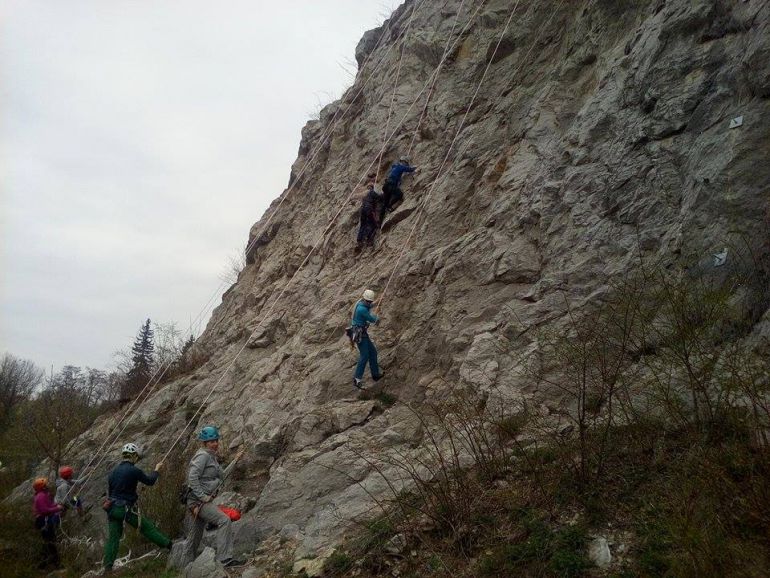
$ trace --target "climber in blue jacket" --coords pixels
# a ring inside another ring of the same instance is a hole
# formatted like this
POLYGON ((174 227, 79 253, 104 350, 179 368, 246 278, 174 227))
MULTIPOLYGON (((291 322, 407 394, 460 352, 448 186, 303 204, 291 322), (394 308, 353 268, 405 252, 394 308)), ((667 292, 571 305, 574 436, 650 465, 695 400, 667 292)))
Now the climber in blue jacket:
POLYGON ((398 162, 392 165, 387 178, 383 186, 383 200, 380 212, 380 223, 382 223, 386 212, 393 210, 394 206, 402 200, 404 195, 400 188, 401 177, 405 174, 415 172, 416 167, 410 165, 408 157, 401 157, 398 162))
POLYGON ((377 381, 383 377, 383 373, 380 369, 378 364, 376 347, 369 337, 367 331, 370 324, 375 324, 379 323, 379 317, 371 312, 374 303, 375 295, 372 290, 366 289, 363 294, 362 299, 357 302, 354 308, 351 326, 350 340, 357 345, 359 350, 359 360, 355 370, 353 382, 354 387, 363 389, 363 374, 368 363, 373 380, 377 381))

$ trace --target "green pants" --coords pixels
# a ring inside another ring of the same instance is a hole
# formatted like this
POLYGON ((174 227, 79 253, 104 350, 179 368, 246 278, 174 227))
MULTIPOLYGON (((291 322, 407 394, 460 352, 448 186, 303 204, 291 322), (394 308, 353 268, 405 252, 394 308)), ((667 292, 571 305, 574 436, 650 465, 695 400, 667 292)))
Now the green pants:
POLYGON ((108 513, 108 523, 109 533, 107 541, 105 545, 105 551, 103 564, 105 568, 112 568, 114 562, 117 557, 119 548, 120 540, 123 534, 124 521, 140 531, 143 536, 155 544, 161 547, 168 548, 172 544, 171 540, 158 530, 156 526, 147 518, 142 516, 140 520, 136 513, 130 510, 127 512, 125 506, 113 506, 108 513))

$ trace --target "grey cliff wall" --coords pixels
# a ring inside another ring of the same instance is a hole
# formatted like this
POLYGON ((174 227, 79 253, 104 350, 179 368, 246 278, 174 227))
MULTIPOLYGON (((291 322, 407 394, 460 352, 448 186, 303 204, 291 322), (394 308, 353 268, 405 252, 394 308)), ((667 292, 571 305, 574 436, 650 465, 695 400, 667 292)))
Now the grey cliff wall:
MULTIPOLYGON (((515 2, 491 0, 483 5, 447 60, 432 93, 410 157, 422 171, 405 179, 406 200, 373 252, 353 255, 362 186, 345 202, 376 156, 382 143, 400 50, 404 53, 389 127, 394 128, 433 72, 453 31, 457 35, 480 4, 410 0, 380 29, 365 34, 355 54, 361 68, 353 86, 304 128, 298 157, 291 169, 292 186, 251 229, 250 240, 259 237, 240 278, 226 293, 195 348, 211 359, 192 374, 166 385, 145 403, 127 431, 138 444, 154 440, 149 451, 160 456, 244 345, 244 351, 216 389, 197 424, 220 424, 227 446, 248 448, 231 484, 256 505, 247 513, 238 538, 242 549, 290 524, 300 527, 298 557, 311 556, 342 537, 352 520, 374 508, 370 495, 385 496, 388 488, 362 457, 381 447, 417 451, 424 433, 406 405, 443 397, 459 386, 548 400, 548 395, 515 372, 515 338, 523 325, 559 323, 565 296, 578 308, 606 290, 610 279, 631 268, 640 253, 675 270, 708 272, 711 254, 745 238, 752 251, 765 252, 769 238, 766 217, 770 177, 770 9, 764 1, 688 0, 522 0, 436 186, 430 189, 515 2), (356 397, 350 383, 355 359, 341 336, 354 302, 365 287, 382 291, 403 247, 405 251, 382 308, 383 324, 371 332, 387 374, 381 384, 402 401, 389 408, 356 397), (295 272, 295 276, 267 318, 263 317, 295 272), (730 130, 730 120, 743 115, 743 126, 730 130), (322 137, 335 119, 339 120, 326 143, 322 137), (297 269, 316 244, 304 268, 297 269)), ((424 100, 419 100, 387 149, 378 172, 410 145, 424 100)), ((80 440, 83 459, 100 444, 111 422, 104 419, 80 440)))

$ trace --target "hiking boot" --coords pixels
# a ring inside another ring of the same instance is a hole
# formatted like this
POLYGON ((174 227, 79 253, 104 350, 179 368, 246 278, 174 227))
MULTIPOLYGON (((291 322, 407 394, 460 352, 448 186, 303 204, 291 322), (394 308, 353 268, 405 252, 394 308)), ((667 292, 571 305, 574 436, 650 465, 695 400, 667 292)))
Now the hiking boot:
POLYGON ((380 374, 376 376, 372 376, 372 379, 376 382, 383 378, 384 376, 384 372, 381 372, 380 374))
POLYGON ((227 568, 231 568, 240 567, 245 565, 245 562, 243 561, 232 558, 227 559, 221 562, 222 565, 227 568))
POLYGON ((353 386, 359 389, 363 390, 364 388, 363 384, 363 380, 358 378, 354 378, 353 381, 353 386))

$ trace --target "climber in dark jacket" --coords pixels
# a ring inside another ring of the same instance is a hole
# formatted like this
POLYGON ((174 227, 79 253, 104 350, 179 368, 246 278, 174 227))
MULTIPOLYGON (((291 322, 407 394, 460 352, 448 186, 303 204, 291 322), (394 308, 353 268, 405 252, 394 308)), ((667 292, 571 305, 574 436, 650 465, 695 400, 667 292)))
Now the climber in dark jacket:
POLYGON ((360 214, 360 225, 357 238, 357 250, 360 250, 366 244, 372 246, 380 224, 379 213, 382 202, 382 195, 376 192, 374 188, 374 184, 370 183, 361 205, 360 214))
POLYGON ((367 330, 370 324, 375 324, 379 322, 379 317, 370 312, 376 295, 372 290, 366 289, 363 294, 363 298, 357 302, 354 308, 351 324, 352 334, 351 339, 358 347, 360 355, 354 374, 353 384, 356 388, 363 389, 363 373, 368 363, 373 380, 377 381, 382 378, 383 374, 379 367, 376 347, 369 337, 367 330))
POLYGON ((107 513, 109 531, 108 538, 105 544, 105 551, 103 563, 106 572, 110 571, 117 556, 125 522, 139 529, 140 533, 153 543, 164 548, 171 549, 172 541, 158 530, 154 524, 147 518, 139 514, 136 505, 138 500, 137 486, 140 482, 151 487, 159 479, 159 471, 162 466, 162 462, 158 464, 153 472, 147 474, 135 465, 139 458, 139 452, 137 446, 131 442, 122 447, 122 462, 112 470, 108 477, 108 498, 104 507, 107 513))
POLYGON ((403 193, 400 188, 401 179, 404 174, 414 172, 417 168, 410 165, 407 157, 401 157, 398 162, 392 165, 387 178, 383 186, 383 200, 380 213, 380 223, 384 218, 386 211, 392 211, 395 205, 399 203, 403 198, 403 193))

